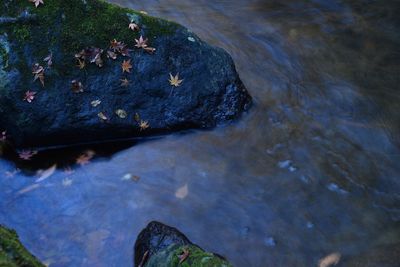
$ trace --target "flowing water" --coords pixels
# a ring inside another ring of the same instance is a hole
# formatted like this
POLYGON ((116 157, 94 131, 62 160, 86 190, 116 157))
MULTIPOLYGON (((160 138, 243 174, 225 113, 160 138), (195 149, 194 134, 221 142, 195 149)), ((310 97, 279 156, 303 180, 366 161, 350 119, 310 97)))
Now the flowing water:
POLYGON ((319 259, 335 251, 343 256, 339 266, 398 266, 400 237, 400 63, 400 5, 398 1, 336 0, 143 0, 112 0, 120 5, 146 11, 150 14, 179 22, 210 43, 228 51, 234 59, 239 73, 255 102, 251 110, 236 123, 208 131, 194 131, 117 147, 91 147, 98 154, 88 162, 84 157, 81 166, 57 159, 58 168, 49 168, 57 158, 74 158, 86 148, 49 151, 34 158, 47 171, 41 173, 5 160, 0 160, 0 222, 17 230, 22 240, 33 253, 51 266, 132 266, 134 242, 139 231, 151 220, 158 220, 181 229, 193 242, 206 249, 224 255, 236 266, 316 266, 319 259), (378 263, 370 265, 358 263, 371 259, 378 263))

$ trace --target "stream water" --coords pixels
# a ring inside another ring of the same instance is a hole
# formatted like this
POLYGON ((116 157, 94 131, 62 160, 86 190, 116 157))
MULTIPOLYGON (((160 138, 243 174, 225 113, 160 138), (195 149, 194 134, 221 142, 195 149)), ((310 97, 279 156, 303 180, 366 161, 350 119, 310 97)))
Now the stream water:
POLYGON ((400 255, 400 45, 400 5, 398 1, 336 0, 144 0, 112 0, 120 5, 146 11, 150 14, 179 22, 210 43, 228 51, 234 59, 240 76, 254 99, 254 107, 237 122, 209 131, 194 131, 116 147, 104 145, 43 152, 33 159, 46 171, 38 172, 5 160, 0 160, 0 222, 17 230, 24 244, 44 262, 53 266, 132 266, 134 242, 138 233, 152 219, 180 228, 195 244, 225 256, 236 266, 317 266, 318 260, 335 251, 343 256, 339 266, 397 266, 400 255), (81 157, 80 165, 69 162, 89 148, 97 154, 92 159, 81 157))

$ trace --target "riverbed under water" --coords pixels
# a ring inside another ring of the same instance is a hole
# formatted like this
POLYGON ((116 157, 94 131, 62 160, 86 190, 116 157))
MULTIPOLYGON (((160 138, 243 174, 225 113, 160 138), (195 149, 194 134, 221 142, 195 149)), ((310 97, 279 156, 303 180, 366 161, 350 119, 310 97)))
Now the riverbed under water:
POLYGON ((253 108, 237 122, 208 131, 191 131, 113 148, 104 145, 43 152, 35 161, 47 171, 41 173, 5 160, 0 160, 0 222, 17 230, 24 244, 44 262, 54 266, 132 266, 134 242, 138 233, 150 220, 157 220, 178 228, 194 242, 205 249, 225 256, 236 266, 316 266, 319 259, 335 251, 343 256, 339 266, 397 266, 400 255, 400 48, 400 7, 398 1, 270 0, 143 0, 112 0, 123 6, 146 11, 150 14, 179 22, 208 42, 227 50, 234 58, 239 74, 254 100, 253 108), (89 162, 83 161, 81 166, 71 162, 88 148, 97 153, 89 162), (367 265, 365 261, 373 259, 377 265, 367 265), (56 163, 58 168, 48 169, 56 163))

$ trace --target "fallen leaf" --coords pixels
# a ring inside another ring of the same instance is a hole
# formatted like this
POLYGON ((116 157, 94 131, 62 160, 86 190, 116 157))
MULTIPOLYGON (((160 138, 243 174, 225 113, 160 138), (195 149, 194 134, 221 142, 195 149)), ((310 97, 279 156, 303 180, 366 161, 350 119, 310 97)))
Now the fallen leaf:
POLYGON ((17 192, 18 195, 24 194, 34 190, 40 187, 40 184, 34 184, 29 186, 28 186, 22 189, 17 192))
POLYGON ((143 48, 143 49, 147 47, 148 46, 147 43, 148 39, 144 39, 143 36, 140 36, 139 39, 135 39, 135 43, 136 41, 135 47, 139 48, 143 48))
POLYGON ((91 103, 92 107, 96 107, 101 104, 101 101, 99 100, 93 100, 95 101, 91 101, 91 103))
POLYGON ((319 267, 326 267, 333 266, 338 264, 341 258, 341 254, 339 253, 332 253, 325 257, 320 260, 318 264, 319 267))
POLYGON ((65 168, 64 169, 64 173, 68 175, 69 175, 75 172, 74 171, 71 167, 67 167, 65 168))
POLYGON ((189 192, 188 187, 188 186, 186 183, 185 185, 177 189, 176 194, 175 192, 175 197, 181 199, 182 199, 186 198, 189 192))
POLYGON ((31 160, 31 158, 39 152, 35 151, 24 150, 20 152, 19 151, 19 155, 18 153, 20 159, 25 160, 31 160))
POLYGON ((123 119, 127 117, 127 115, 126 111, 125 111, 121 109, 117 109, 115 113, 116 113, 118 117, 123 119))
POLYGON ((99 112, 101 113, 98 113, 98 117, 104 121, 107 121, 108 119, 108 118, 103 112, 99 112))
POLYGON ((123 72, 125 72, 130 73, 130 69, 132 69, 131 60, 124 60, 122 63, 122 68, 123 72))
POLYGON ((184 80, 180 80, 179 77, 179 73, 174 76, 170 73, 170 77, 169 81, 171 85, 177 87, 181 86, 181 84, 183 81, 184 80))
POLYGON ((43 61, 46 62, 49 68, 51 67, 53 63, 52 58, 52 53, 50 53, 46 58, 45 57, 43 61))
POLYGON ((36 93, 37 92, 29 91, 29 90, 25 92, 25 96, 24 96, 23 100, 29 102, 27 103, 31 103, 34 100, 36 93))
POLYGON ((129 29, 134 30, 132 31, 138 30, 139 32, 140 29, 138 25, 133 22, 132 21, 129 25, 129 29))
POLYGON ((0 141, 6 141, 7 137, 7 131, 2 131, 0 135, 0 141))
POLYGON ((62 180, 62 185, 65 187, 71 186, 73 182, 73 180, 68 178, 66 178, 62 180))
POLYGON ((81 59, 78 59, 78 63, 77 67, 81 68, 79 69, 84 69, 86 65, 85 61, 81 59))
POLYGON ((137 113, 135 113, 134 118, 135 121, 139 123, 140 121, 140 115, 137 113))
POLYGON ((126 78, 120 80, 121 82, 121 86, 126 87, 129 85, 129 80, 126 78))
POLYGON ((74 93, 80 93, 84 91, 83 88, 83 84, 80 82, 76 80, 72 80, 74 81, 71 81, 71 88, 74 93))
POLYGON ((179 264, 181 264, 189 257, 190 251, 186 248, 184 248, 182 253, 183 254, 179 255, 179 260, 180 258, 179 264))
POLYGON ((41 170, 37 171, 37 175, 40 177, 34 182, 38 183, 41 182, 46 179, 53 175, 56 170, 57 166, 56 164, 52 165, 52 166, 45 170, 41 170))
POLYGON ((44 4, 43 0, 30 0, 28 1, 34 3, 36 8, 41 4, 43 4, 44 6, 44 4))
POLYGON ((76 163, 82 166, 85 165, 89 164, 91 159, 94 157, 95 153, 95 152, 91 150, 87 150, 89 151, 86 151, 82 154, 76 159, 76 163))
POLYGON ((103 50, 101 49, 95 48, 93 53, 94 55, 94 56, 91 60, 91 61, 89 62, 94 63, 99 67, 101 68, 103 65, 103 61, 101 57, 103 52, 103 50))
POLYGON ((142 259, 139 265, 137 266, 140 267, 144 267, 145 264, 148 258, 149 254, 149 250, 147 250, 143 255, 142 259))
POLYGON ((149 121, 145 121, 141 120, 139 124, 140 130, 141 131, 148 129, 150 126, 148 122, 149 121))
POLYGON ((107 53, 107 57, 113 59, 113 60, 117 59, 117 54, 114 52, 110 50, 108 50, 107 53))
POLYGON ((139 12, 144 15, 148 15, 148 12, 142 10, 142 11, 139 12))
POLYGON ((39 80, 44 88, 44 68, 38 63, 37 63, 33 65, 32 69, 32 73, 34 76, 34 81, 39 80))

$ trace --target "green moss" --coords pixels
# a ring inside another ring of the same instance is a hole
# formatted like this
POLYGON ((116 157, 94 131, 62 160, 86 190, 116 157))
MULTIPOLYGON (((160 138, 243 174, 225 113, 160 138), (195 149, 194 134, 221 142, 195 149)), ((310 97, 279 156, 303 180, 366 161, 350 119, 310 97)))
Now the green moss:
POLYGON ((6 228, 0 225, 0 266, 15 267, 19 266, 32 267, 43 267, 44 265, 39 262, 36 258, 25 249, 18 239, 18 236, 15 231, 6 228))
POLYGON ((36 21, 27 23, 19 23, 0 26, 0 32, 6 32, 11 42, 15 43, 13 51, 19 54, 22 61, 15 63, 17 69, 28 76, 31 68, 24 61, 26 51, 30 51, 30 56, 39 62, 51 52, 55 52, 59 63, 54 66, 56 72, 68 75, 74 63, 72 56, 87 46, 107 48, 111 40, 116 39, 125 43, 132 49, 136 40, 139 36, 139 32, 134 32, 127 27, 134 17, 142 28, 141 32, 152 44, 153 40, 162 36, 174 34, 180 26, 175 23, 149 16, 136 11, 108 3, 102 0, 50 0, 36 8, 30 1, 12 0, 4 0, 5 4, 0 9, 0 16, 17 17, 24 11, 36 16, 36 21))
POLYGON ((158 266, 177 267, 179 266, 184 267, 230 267, 233 266, 226 261, 218 257, 213 254, 204 251, 198 247, 193 245, 189 246, 183 246, 172 245, 166 249, 152 256, 146 265, 146 267, 154 267, 158 266), (181 264, 180 261, 179 254, 181 256, 184 250, 189 250, 189 255, 181 264))

